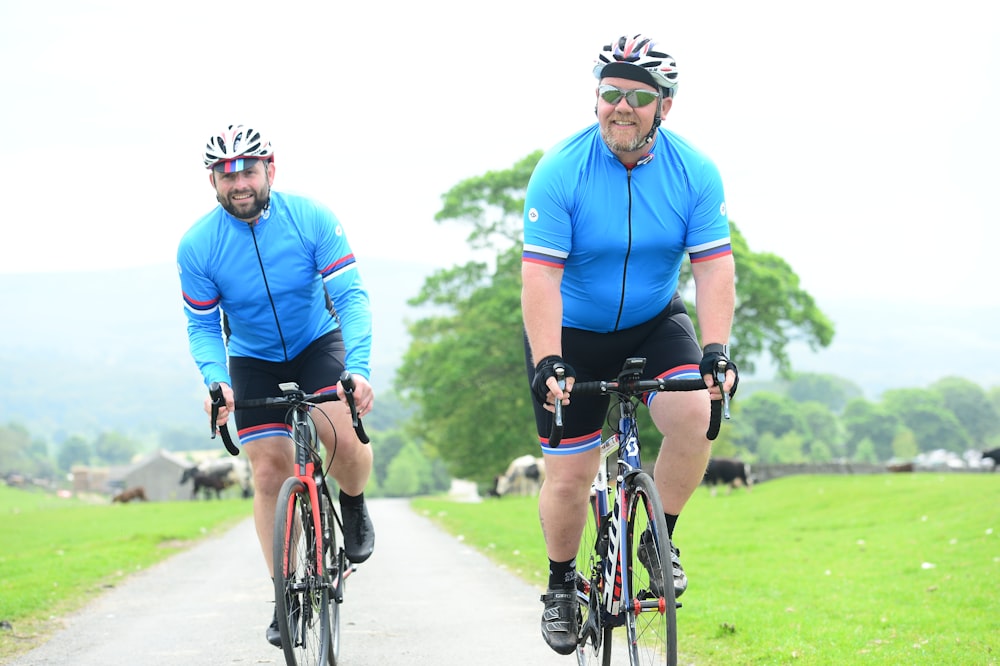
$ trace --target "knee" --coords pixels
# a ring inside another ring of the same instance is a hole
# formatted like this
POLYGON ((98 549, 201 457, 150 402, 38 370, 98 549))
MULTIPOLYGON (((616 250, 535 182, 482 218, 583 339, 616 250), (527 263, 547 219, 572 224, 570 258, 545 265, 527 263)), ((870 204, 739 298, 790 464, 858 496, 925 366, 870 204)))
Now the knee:
POLYGON ((255 492, 267 496, 276 496, 285 480, 291 475, 292 471, 274 463, 273 461, 258 461, 253 470, 253 477, 255 492))
POLYGON ((589 496, 591 484, 594 478, 592 474, 586 477, 576 474, 548 473, 542 485, 543 490, 554 499, 571 504, 585 499, 589 496))

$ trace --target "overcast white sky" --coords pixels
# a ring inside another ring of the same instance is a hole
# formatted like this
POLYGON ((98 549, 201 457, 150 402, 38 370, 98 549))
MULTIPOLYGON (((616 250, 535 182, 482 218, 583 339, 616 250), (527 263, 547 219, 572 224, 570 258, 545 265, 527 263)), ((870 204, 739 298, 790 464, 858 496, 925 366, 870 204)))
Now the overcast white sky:
POLYGON ((6 0, 0 4, 0 127, 0 178, 4 192, 0 272, 96 269, 171 262, 183 230, 215 204, 199 154, 209 134, 228 122, 252 122, 268 132, 276 149, 277 189, 309 194, 325 201, 344 222, 356 253, 450 265, 467 260, 464 227, 434 223, 442 193, 463 179, 510 166, 531 151, 547 147, 593 120, 592 62, 600 45, 625 32, 646 32, 677 58, 680 92, 665 124, 707 151, 723 174, 730 214, 754 249, 783 256, 818 301, 853 298, 926 304, 944 301, 997 307, 998 215, 993 203, 1000 180, 1000 22, 983 0, 959 0, 946 3, 856 0, 819 5, 788 0, 645 3, 612 3, 587 0, 514 0, 476 5, 450 1, 171 3, 160 5, 119 0, 41 2, 6 0))

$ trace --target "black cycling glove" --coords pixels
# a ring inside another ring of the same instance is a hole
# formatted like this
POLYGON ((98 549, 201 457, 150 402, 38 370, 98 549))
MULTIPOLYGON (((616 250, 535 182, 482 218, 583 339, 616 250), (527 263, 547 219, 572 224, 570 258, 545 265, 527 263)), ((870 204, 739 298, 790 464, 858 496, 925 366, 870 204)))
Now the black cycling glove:
POLYGON ((533 395, 536 401, 542 405, 546 404, 546 399, 550 390, 546 383, 548 378, 552 377, 556 377, 556 368, 563 368, 563 378, 576 377, 574 369, 559 356, 555 355, 551 355, 540 360, 535 367, 535 373, 531 385, 533 395))
POLYGON ((727 369, 731 369, 735 376, 733 385, 729 393, 731 399, 734 395, 738 386, 739 376, 739 372, 736 365, 728 356, 728 349, 726 345, 715 343, 704 346, 703 357, 699 365, 699 371, 702 376, 709 375, 715 378, 715 373, 718 361, 722 360, 725 361, 727 369))

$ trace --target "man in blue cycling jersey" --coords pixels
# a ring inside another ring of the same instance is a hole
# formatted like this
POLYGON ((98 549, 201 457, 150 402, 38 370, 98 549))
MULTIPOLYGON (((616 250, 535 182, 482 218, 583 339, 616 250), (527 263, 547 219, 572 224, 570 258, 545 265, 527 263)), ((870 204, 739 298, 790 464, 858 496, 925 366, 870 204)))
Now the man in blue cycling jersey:
MULTIPOLYGON (((653 471, 671 536, 680 511, 701 482, 711 450, 706 435, 711 400, 722 400, 722 391, 735 392, 738 372, 727 356, 735 299, 735 271, 721 178, 713 162, 684 139, 659 125, 671 108, 677 86, 677 69, 674 60, 643 35, 623 36, 603 48, 597 60, 596 123, 561 142, 544 155, 531 176, 525 199, 522 303, 528 376, 534 398, 537 429, 548 473, 539 498, 539 514, 549 560, 549 578, 540 630, 548 645, 561 654, 573 653, 577 639, 575 560, 587 511, 590 488, 599 464, 599 446, 608 404, 608 397, 570 397, 574 381, 602 380, 616 377, 627 357, 646 357, 645 377, 704 377, 708 391, 653 393, 645 401, 664 439, 653 471), (678 291, 678 276, 685 255, 691 263, 701 343, 678 291), (548 447, 554 399, 566 404, 562 444, 557 448, 548 447), (711 371, 720 359, 730 364, 723 388, 715 385, 711 371), (565 390, 560 390, 555 374, 562 367, 567 378, 565 390)), ((675 593, 679 595, 687 588, 677 549, 672 554, 675 593)))
MULTIPOLYGON (((307 198, 271 191, 275 170, 272 144, 252 126, 230 125, 208 139, 203 158, 219 205, 195 223, 180 240, 177 258, 191 352, 207 386, 217 381, 222 387, 226 405, 219 410, 218 424, 225 424, 236 400, 281 396, 278 383, 295 382, 307 393, 337 392, 343 399, 342 370, 350 370, 355 382, 354 396, 360 417, 371 413, 374 397, 369 381, 372 322, 369 300, 341 223, 325 206, 307 198)), ((313 408, 313 418, 327 454, 327 464, 339 487, 346 555, 353 562, 364 562, 373 552, 374 530, 362 494, 372 469, 372 450, 358 441, 346 403, 338 400, 313 408)), ((293 447, 282 410, 257 409, 235 412, 239 442, 249 457, 255 479, 254 514, 256 529, 268 570, 273 575, 273 529, 277 497, 283 481, 294 473, 293 447)), ((282 644, 275 617, 265 633, 274 646, 282 644)))

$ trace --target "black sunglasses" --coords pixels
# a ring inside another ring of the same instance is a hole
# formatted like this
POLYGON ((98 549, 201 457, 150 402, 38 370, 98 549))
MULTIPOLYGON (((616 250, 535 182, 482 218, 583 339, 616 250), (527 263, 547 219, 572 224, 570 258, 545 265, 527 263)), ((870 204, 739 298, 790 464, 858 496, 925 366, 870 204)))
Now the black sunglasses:
POLYGON ((625 90, 609 85, 599 85, 598 92, 601 98, 610 105, 616 106, 620 101, 624 97, 628 105, 632 108, 638 108, 646 106, 660 98, 659 92, 642 89, 625 90))

